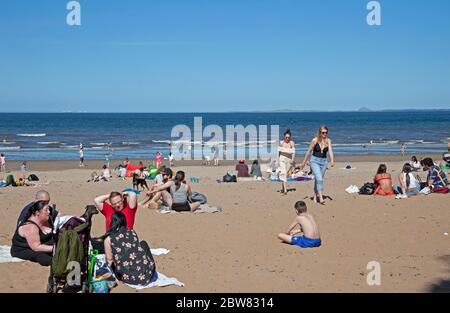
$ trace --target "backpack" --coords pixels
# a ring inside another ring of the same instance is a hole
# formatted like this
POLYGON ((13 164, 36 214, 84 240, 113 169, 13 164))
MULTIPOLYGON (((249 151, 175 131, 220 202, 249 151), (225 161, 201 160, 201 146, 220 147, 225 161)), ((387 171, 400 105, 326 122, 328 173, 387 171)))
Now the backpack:
POLYGON ((237 182, 237 178, 236 175, 231 175, 228 173, 224 176, 223 177, 223 182, 229 183, 232 182, 237 182))
POLYGON ((29 181, 39 181, 39 178, 34 174, 30 174, 28 178, 29 181))
POLYGON ((203 194, 197 192, 193 192, 191 196, 190 197, 190 201, 193 202, 200 202, 200 204, 206 204, 207 202, 207 197, 203 194))
POLYGON ((366 183, 360 188, 359 193, 361 195, 372 195, 374 194, 377 187, 376 184, 372 183, 366 183))
POLYGON ((5 180, 6 186, 10 186, 10 185, 14 187, 16 187, 17 186, 14 178, 13 175, 8 175, 5 180))
POLYGON ((73 261, 78 262, 81 267, 84 256, 84 247, 79 235, 82 232, 89 226, 88 223, 84 223, 70 230, 62 229, 59 234, 59 239, 57 240, 56 249, 52 261, 52 271, 55 276, 59 277, 63 277, 72 271, 71 266, 67 269, 69 262, 73 261))

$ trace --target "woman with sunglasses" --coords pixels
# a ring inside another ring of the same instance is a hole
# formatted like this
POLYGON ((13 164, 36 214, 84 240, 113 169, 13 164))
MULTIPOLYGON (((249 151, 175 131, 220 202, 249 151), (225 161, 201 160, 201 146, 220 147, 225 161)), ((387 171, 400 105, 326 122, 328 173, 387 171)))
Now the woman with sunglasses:
POLYGON ((279 177, 282 183, 281 193, 285 195, 287 194, 287 178, 289 170, 294 162, 295 158, 295 145, 293 141, 292 142, 292 137, 290 129, 287 129, 284 134, 284 139, 280 143, 278 148, 279 156, 279 160, 281 171, 279 177))
POLYGON ((314 200, 315 202, 319 202, 320 204, 324 204, 323 193, 323 187, 325 171, 326 171, 328 163, 327 159, 327 155, 329 152, 330 160, 330 166, 333 167, 334 165, 334 157, 332 147, 332 143, 328 136, 328 127, 321 125, 315 138, 313 138, 306 154, 303 162, 300 166, 300 168, 304 168, 310 156, 311 156, 310 162, 312 171, 314 175, 315 179, 314 192, 315 193, 314 200))

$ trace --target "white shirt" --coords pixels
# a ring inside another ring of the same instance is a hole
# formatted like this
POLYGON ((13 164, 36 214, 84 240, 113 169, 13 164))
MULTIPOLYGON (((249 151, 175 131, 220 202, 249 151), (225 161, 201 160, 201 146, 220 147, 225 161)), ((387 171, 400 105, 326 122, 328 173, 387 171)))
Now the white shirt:
POLYGON ((163 184, 163 178, 162 174, 158 174, 155 178, 155 183, 159 185, 162 184, 163 184))
MULTIPOLYGON (((417 189, 418 183, 416 179, 412 173, 407 174, 410 176, 410 183, 408 189, 417 189)), ((402 180, 406 187, 406 173, 402 173, 402 180)))

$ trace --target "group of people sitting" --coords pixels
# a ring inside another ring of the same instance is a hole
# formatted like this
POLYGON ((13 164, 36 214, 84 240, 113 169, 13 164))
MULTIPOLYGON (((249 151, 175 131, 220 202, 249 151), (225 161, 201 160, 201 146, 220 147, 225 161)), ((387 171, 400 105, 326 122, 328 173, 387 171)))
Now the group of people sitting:
MULTIPOLYGON (((134 229, 134 225, 137 208, 137 195, 132 192, 126 193, 111 192, 110 194, 97 197, 94 201, 97 208, 105 217, 105 234, 92 242, 94 248, 105 254, 108 265, 119 280, 129 284, 145 286, 157 277, 156 266, 148 243, 140 240, 134 229)), ((38 263, 43 266, 51 266, 56 242, 54 220, 62 215, 54 207, 50 206, 50 196, 48 192, 42 190, 37 193, 34 201, 27 205, 20 214, 15 232, 12 239, 11 256, 38 263)))
POLYGON ((250 177, 261 178, 263 177, 260 166, 258 160, 254 160, 251 167, 250 172, 246 163, 245 165, 245 160, 240 160, 238 164, 235 166, 235 170, 237 173, 237 177, 250 177))
POLYGON ((158 208, 161 204, 161 208, 167 210, 173 210, 179 212, 187 211, 194 212, 200 207, 200 202, 190 202, 189 197, 193 194, 190 186, 185 179, 185 172, 179 170, 172 179, 173 173, 171 169, 163 166, 159 169, 158 174, 155 178, 155 183, 147 193, 146 191, 145 198, 138 204, 142 206, 147 206, 150 208, 158 208))
POLYGON ((394 186, 392 179, 391 174, 387 173, 387 167, 384 163, 380 165, 374 178, 374 183, 376 184, 375 195, 389 196, 396 194, 398 199, 403 199, 409 196, 417 195, 423 189, 427 187, 429 188, 429 192, 440 192, 448 189, 449 183, 445 173, 439 165, 434 162, 431 158, 426 158, 418 162, 416 157, 413 157, 412 162, 403 164, 402 172, 398 176, 399 185, 394 186), (426 182, 422 182, 419 175, 414 176, 413 172, 422 169, 424 171, 428 171, 426 182))

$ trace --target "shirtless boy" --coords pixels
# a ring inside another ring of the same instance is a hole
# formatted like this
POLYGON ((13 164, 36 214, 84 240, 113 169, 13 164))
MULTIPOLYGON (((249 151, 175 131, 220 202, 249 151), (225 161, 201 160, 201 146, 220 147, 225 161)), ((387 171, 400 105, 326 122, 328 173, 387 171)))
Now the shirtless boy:
POLYGON ((295 203, 294 209, 295 209, 297 215, 291 224, 290 224, 285 233, 278 234, 278 238, 283 242, 298 246, 302 248, 312 248, 321 246, 321 241, 318 226, 313 216, 307 213, 307 208, 305 202, 299 201, 295 203), (303 236, 298 236, 299 233, 303 233, 303 236), (299 229, 295 229, 298 224, 299 229))

